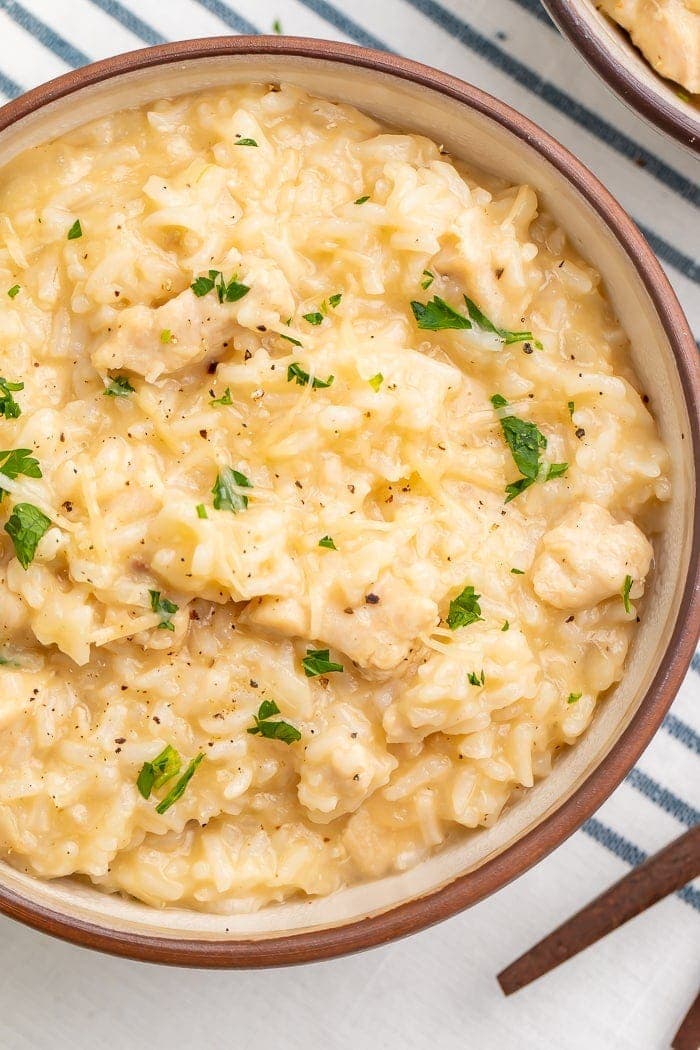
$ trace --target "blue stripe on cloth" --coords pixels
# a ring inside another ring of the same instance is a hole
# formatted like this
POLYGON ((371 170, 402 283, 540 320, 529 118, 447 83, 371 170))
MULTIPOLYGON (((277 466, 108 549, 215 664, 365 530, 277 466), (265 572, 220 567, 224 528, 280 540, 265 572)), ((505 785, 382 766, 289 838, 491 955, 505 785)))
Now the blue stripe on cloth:
POLYGON ((259 34, 259 30, 250 22, 234 11, 226 4, 218 0, 196 0, 200 5, 220 19, 225 24, 236 32, 242 34, 251 35, 255 35, 259 34))
POLYGON ((691 662, 691 666, 693 671, 700 674, 700 652, 696 652, 693 656, 691 662))
MULTIPOLYGON (((584 832, 605 848, 632 867, 636 867, 645 861, 648 856, 644 851, 594 818, 590 818, 581 826, 584 832)), ((700 912, 700 892, 689 885, 677 891, 676 895, 700 912)))
POLYGON ((366 30, 347 15, 339 11, 326 0, 299 0, 303 5, 355 41, 364 46, 395 53, 386 43, 366 30))
POLYGON ((700 812, 637 768, 633 768, 625 780, 628 783, 656 805, 688 827, 692 827, 700 821, 700 812))
POLYGON ((0 71, 0 92, 7 97, 12 98, 16 97, 22 93, 24 89, 9 77, 0 71))
POLYGON ((664 719, 662 725, 665 730, 672 736, 696 754, 700 754, 700 736, 688 725, 680 719, 670 713, 664 719))
POLYGON ((696 283, 700 283, 700 266, 698 262, 685 255, 673 246, 669 244, 648 228, 637 222, 639 228, 649 243, 656 255, 690 280, 696 283))
POLYGON ((553 29, 556 28, 549 15, 538 0, 511 0, 525 10, 553 29))
POLYGON ((647 173, 684 198, 696 204, 700 202, 700 188, 692 181, 580 103, 510 54, 503 51, 492 42, 477 32, 467 23, 433 0, 404 0, 411 6, 500 70, 611 147, 629 160, 642 161, 647 173))
POLYGON ((37 39, 41 44, 56 55, 66 64, 72 67, 82 66, 91 62, 90 58, 71 44, 64 38, 14 0, 0 0, 0 10, 5 11, 14 22, 37 39))
POLYGON ((150 25, 137 16, 117 0, 89 0, 93 5, 97 7, 146 43, 152 45, 165 42, 167 38, 163 36, 150 25))

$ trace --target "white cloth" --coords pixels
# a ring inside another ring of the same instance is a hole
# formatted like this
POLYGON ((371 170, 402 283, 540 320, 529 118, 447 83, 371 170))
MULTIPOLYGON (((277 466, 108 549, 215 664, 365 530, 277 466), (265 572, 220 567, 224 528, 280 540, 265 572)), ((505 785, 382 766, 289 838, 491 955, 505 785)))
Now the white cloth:
MULTIPOLYGON (((700 659, 696 658, 668 719, 633 773, 586 827, 528 874, 487 901, 432 930, 361 956, 283 971, 222 973, 169 970, 99 956, 51 940, 0 917, 0 1050, 106 1050, 180 1046, 269 1050, 372 1050, 382 1048, 458 1050, 663 1050, 697 992, 700 893, 695 887, 670 898, 537 983, 506 1001, 495 982, 495 973, 639 861, 696 822, 700 761, 700 659)), ((580 157, 602 179, 644 229, 659 254, 696 331, 700 330, 699 268, 692 257, 698 241, 696 161, 642 123, 609 92, 554 29, 535 0, 266 0, 129 0, 0 0, 0 101, 83 62, 162 40, 250 31, 270 32, 277 18, 286 33, 348 40, 390 49, 444 69, 486 89, 533 118, 580 157)))

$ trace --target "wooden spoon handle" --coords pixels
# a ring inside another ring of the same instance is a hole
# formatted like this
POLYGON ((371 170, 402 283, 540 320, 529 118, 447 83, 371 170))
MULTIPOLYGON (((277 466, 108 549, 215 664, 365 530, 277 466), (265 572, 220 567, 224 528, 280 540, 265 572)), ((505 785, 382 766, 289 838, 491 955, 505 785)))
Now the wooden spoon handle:
POLYGON ((509 995, 540 977, 671 893, 681 888, 700 874, 700 824, 675 840, 630 872, 502 971, 497 978, 504 993, 509 995))

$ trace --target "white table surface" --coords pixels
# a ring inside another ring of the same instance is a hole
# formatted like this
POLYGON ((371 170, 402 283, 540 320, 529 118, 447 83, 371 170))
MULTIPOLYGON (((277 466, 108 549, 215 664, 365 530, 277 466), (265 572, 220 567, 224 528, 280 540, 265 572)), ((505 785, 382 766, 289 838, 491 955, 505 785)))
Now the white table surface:
MULTIPOLYGON (((100 956, 48 938, 0 917, 0 1050, 146 1050, 228 1048, 239 1050, 424 1050, 664 1050, 696 993, 700 974, 700 892, 669 898, 553 973, 508 1000, 502 996, 494 975, 525 949, 629 869, 629 863, 663 846, 697 819, 700 674, 690 672, 668 722, 643 757, 633 780, 623 784, 597 815, 598 823, 575 835, 536 868, 482 904, 429 931, 355 957, 287 970, 248 972, 210 972, 169 969, 100 956)), ((535 0, 336 0, 144 0, 0 0, 0 100, 77 64, 151 42, 254 28, 267 33, 278 16, 286 32, 382 44, 471 80, 528 114, 576 152, 651 233, 691 321, 700 329, 697 263, 697 215, 690 201, 698 168, 692 158, 645 126, 606 90, 547 22, 535 0), (574 103, 589 112, 571 119, 574 103), (548 83, 528 82, 529 70, 548 83), (573 103, 563 102, 557 92, 569 92, 573 103)))

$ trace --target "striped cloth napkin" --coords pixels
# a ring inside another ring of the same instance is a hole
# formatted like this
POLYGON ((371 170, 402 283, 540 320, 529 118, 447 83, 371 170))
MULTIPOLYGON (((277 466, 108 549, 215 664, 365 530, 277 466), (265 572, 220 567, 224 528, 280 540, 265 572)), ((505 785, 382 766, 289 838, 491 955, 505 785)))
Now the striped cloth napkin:
MULTIPOLYGON (((500 1050, 551 1047, 587 1050, 666 1048, 697 991, 700 891, 690 886, 508 1001, 503 999, 494 979, 496 972, 603 888, 696 822, 700 765, 700 655, 696 658, 669 716, 639 764, 596 816, 543 863, 489 900, 437 928, 363 956, 295 970, 231 975, 177 972, 87 954, 0 919, 0 1046, 5 1050, 90 1048, 139 1047, 179 1045, 251 1048, 378 1048, 500 1050)), ((589 166, 635 218, 661 260, 696 331, 700 330, 700 269, 696 260, 698 191, 693 158, 641 122, 614 97, 561 38, 536 0, 167 0, 0 0, 0 102, 71 68, 114 53, 168 40, 231 33, 267 33, 277 21, 285 33, 339 39, 399 53, 451 72, 501 98, 542 125, 589 166)))

